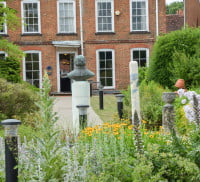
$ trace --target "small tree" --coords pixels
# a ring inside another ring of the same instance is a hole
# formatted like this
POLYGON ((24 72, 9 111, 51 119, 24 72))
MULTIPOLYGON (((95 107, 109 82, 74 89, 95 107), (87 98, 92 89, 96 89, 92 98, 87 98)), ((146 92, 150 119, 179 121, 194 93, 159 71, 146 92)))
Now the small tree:
POLYGON ((184 53, 187 57, 190 57, 198 54, 198 51, 200 43, 200 28, 192 29, 194 28, 185 28, 185 29, 172 32, 168 34, 159 37, 155 44, 154 45, 152 53, 151 61, 150 62, 150 66, 148 70, 147 77, 148 80, 153 80, 157 82, 163 86, 166 86, 170 88, 174 85, 173 79, 174 75, 171 71, 171 65, 175 57, 174 55, 177 51, 178 52, 184 53))
POLYGON ((174 2, 166 6, 166 14, 176 14, 178 10, 183 10, 184 6, 184 3, 182 2, 174 2))

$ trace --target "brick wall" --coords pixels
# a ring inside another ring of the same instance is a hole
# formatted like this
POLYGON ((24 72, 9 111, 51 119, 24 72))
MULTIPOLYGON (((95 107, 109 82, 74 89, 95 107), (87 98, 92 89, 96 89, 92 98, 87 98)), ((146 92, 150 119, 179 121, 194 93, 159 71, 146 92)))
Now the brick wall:
POLYGON ((186 25, 188 25, 192 27, 196 27, 200 26, 200 1, 198 0, 185 0, 185 17, 186 25))
POLYGON ((184 26, 184 17, 183 15, 173 14, 169 14, 171 15, 167 15, 166 18, 166 22, 167 22, 166 24, 167 28, 167 32, 169 32, 179 30, 184 26))

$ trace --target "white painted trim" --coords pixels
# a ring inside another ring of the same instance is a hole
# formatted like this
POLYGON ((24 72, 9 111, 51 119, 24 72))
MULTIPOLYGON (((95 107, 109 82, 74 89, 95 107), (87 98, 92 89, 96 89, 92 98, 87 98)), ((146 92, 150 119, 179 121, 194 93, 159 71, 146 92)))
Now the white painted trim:
POLYGON ((76 4, 75 0, 57 0, 57 29, 58 33, 76 33, 76 4), (74 22, 73 20, 74 31, 72 32, 61 32, 60 29, 60 17, 59 19, 60 16, 59 3, 73 3, 73 12, 74 22))
POLYGON ((40 1, 38 0, 24 0, 22 1, 21 2, 21 12, 22 26, 22 34, 32 34, 41 33, 41 22, 40 7, 40 1), (23 17, 24 13, 23 4, 25 3, 37 3, 38 5, 38 32, 25 32, 24 27, 24 18, 23 17))
POLYGON ((147 62, 146 67, 150 66, 149 65, 149 48, 144 48, 140 47, 142 48, 132 48, 131 51, 131 61, 133 61, 133 51, 140 51, 145 50, 146 52, 146 56, 147 62))
MULTIPOLYGON (((30 50, 28 51, 24 51, 25 55, 27 53, 38 53, 39 55, 39 69, 40 73, 39 78, 39 88, 42 88, 42 57, 41 53, 42 55, 41 51, 35 50, 30 50)), ((23 57, 23 80, 26 81, 26 77, 25 62, 25 57, 23 57)))
POLYGON ((149 12, 148 8, 149 10, 148 0, 131 0, 129 1, 130 5, 129 8, 130 6, 130 30, 131 32, 138 31, 149 31, 149 12), (133 1, 138 2, 145 1, 146 3, 146 30, 132 30, 132 3, 133 1))
POLYGON ((69 54, 75 54, 75 58, 76 57, 78 53, 76 52, 78 51, 72 51, 64 50, 66 51, 62 50, 64 51, 56 51, 56 71, 57 75, 56 73, 57 77, 57 92, 60 92, 61 88, 60 87, 60 67, 59 58, 59 54, 66 54, 64 53, 69 54))
POLYGON ((96 32, 114 32, 115 31, 114 26, 114 0, 96 0, 95 5, 95 20, 96 28, 96 32), (97 6, 98 8, 97 3, 99 2, 111 2, 111 6, 112 12, 111 11, 112 16, 111 14, 112 20, 112 30, 108 31, 99 31, 98 28, 98 23, 97 19, 98 17, 97 6))
POLYGON ((99 52, 107 51, 111 51, 112 53, 112 63, 113 69, 112 67, 113 71, 112 72, 113 86, 104 86, 104 89, 115 89, 116 85, 115 80, 115 50, 113 49, 97 49, 96 52, 96 68, 97 82, 100 82, 100 78, 99 63, 99 52))
MULTIPOLYGON (((7 34, 7 26, 6 21, 3 26, 4 26, 4 31, 2 32, 0 32, 0 34, 7 34)), ((2 2, 0 2, 0 4, 3 4, 5 8, 6 6, 6 2, 4 1, 2 2)))

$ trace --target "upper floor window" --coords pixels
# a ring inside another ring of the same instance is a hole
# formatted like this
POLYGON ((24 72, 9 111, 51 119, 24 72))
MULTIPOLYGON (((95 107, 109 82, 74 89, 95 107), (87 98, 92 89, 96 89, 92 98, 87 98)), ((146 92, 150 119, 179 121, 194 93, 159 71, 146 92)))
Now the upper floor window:
POLYGON ((22 1, 22 22, 22 32, 25 33, 40 33, 40 2, 37 0, 26 0, 22 1))
POLYGON ((114 88, 115 86, 115 75, 114 70, 115 72, 114 57, 114 50, 108 49, 100 49, 102 50, 97 50, 97 80, 101 82, 101 83, 104 87, 105 88, 114 88))
POLYGON ((132 59, 133 61, 137 61, 138 62, 138 66, 140 67, 144 67, 149 65, 149 49, 147 48, 135 48, 131 50, 132 55, 132 59))
POLYGON ((73 0, 59 0, 58 3, 58 32, 61 33, 75 33, 76 31, 76 18, 75 1, 73 0))
MULTIPOLYGON (((0 20, 4 22, 0 24, 0 34, 7 34, 7 27, 4 19, 3 18, 5 14, 2 12, 0 12, 0 16, 1 16, 0 20)), ((6 7, 6 2, 2 1, 1 3, 0 1, 0 7, 6 7)))
POLYGON ((96 32, 113 32, 114 30, 114 5, 113 0, 96 0, 96 32))
POLYGON ((26 55, 23 62, 23 76, 25 81, 33 85, 34 85, 39 88, 41 87, 42 76, 41 73, 41 52, 39 51, 25 51, 26 55))
POLYGON ((130 22, 131 26, 131 31, 148 31, 149 27, 148 29, 148 0, 131 0, 131 6, 130 4, 131 10, 131 24, 130 22))

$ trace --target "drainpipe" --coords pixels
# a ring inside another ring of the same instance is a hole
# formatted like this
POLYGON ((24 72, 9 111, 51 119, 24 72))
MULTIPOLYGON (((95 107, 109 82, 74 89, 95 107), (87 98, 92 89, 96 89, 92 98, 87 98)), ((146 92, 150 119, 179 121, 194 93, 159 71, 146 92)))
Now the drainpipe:
POLYGON ((83 20, 82 9, 83 7, 82 0, 79 0, 79 4, 80 16, 80 32, 81 46, 81 55, 85 56, 84 55, 83 40, 83 20))
POLYGON ((184 6, 184 29, 186 25, 186 0, 183 0, 184 6))
POLYGON ((156 0, 156 38, 159 34, 159 20, 158 17, 159 19, 158 10, 158 0, 156 0))

